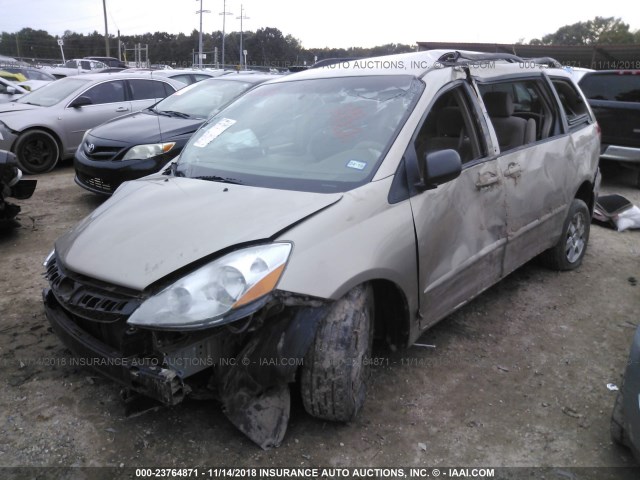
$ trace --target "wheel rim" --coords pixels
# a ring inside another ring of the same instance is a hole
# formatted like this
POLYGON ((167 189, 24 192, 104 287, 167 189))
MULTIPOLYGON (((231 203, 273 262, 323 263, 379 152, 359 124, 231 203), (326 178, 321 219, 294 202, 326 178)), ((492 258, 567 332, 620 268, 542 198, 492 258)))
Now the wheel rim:
POLYGON ((22 157, 27 164, 35 168, 42 168, 48 166, 54 153, 49 141, 43 137, 35 137, 24 145, 22 152, 23 153, 22 157))
POLYGON ((575 263, 581 256, 584 250, 586 242, 585 239, 585 235, 586 229, 584 216, 582 212, 577 212, 573 217, 568 227, 565 251, 567 260, 571 263, 575 263))

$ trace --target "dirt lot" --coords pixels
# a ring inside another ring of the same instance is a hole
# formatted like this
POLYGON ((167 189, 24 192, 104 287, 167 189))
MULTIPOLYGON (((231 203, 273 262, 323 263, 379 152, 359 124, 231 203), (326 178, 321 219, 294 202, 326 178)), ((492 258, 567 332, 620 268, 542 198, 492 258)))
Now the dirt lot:
MULTIPOLYGON (((41 264, 56 238, 102 202, 73 184, 73 169, 67 165, 40 178, 34 198, 22 202, 21 228, 0 234, 0 466, 161 466, 352 467, 375 466, 528 466, 579 467, 636 466, 629 452, 612 444, 609 437, 609 418, 615 394, 607 389, 608 382, 619 384, 640 308, 640 231, 620 233, 594 226, 584 265, 576 272, 558 273, 528 264, 425 334, 419 342, 433 347, 415 346, 406 351, 380 354, 365 408, 357 420, 347 426, 321 422, 307 415, 295 397, 289 429, 281 448, 262 452, 229 423, 215 403, 189 400, 177 407, 126 419, 117 386, 90 371, 65 365, 70 355, 51 332, 43 312, 41 291, 45 284, 41 264)), ((634 176, 614 169, 605 171, 603 193, 621 193, 640 206, 640 190, 633 188, 634 176)))

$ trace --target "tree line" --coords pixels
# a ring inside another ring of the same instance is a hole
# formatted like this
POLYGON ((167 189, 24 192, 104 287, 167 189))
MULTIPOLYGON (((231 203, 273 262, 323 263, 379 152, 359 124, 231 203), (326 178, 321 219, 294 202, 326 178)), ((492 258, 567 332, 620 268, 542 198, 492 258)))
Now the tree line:
MULTIPOLYGON (((413 46, 405 44, 389 44, 368 48, 353 47, 349 48, 303 48, 300 41, 291 35, 285 35, 277 28, 269 27, 242 33, 242 50, 247 50, 247 64, 284 68, 294 65, 310 65, 316 60, 331 58, 359 58, 409 52, 414 50, 413 46)), ((556 32, 528 41, 532 45, 583 45, 640 44, 640 30, 632 32, 629 25, 617 17, 596 17, 591 20, 561 27, 556 32)), ((179 66, 188 66, 193 63, 194 55, 198 51, 199 39, 198 31, 194 29, 190 34, 159 32, 120 37, 120 42, 124 47, 123 53, 127 60, 133 60, 133 49, 136 44, 148 45, 148 57, 151 63, 162 63, 179 66)), ((2 32, 0 39, 0 53, 34 62, 46 60, 52 61, 62 59, 57 38, 42 30, 25 28, 15 33, 2 32)), ((203 63, 214 64, 214 48, 218 48, 218 62, 228 65, 238 64, 240 60, 240 32, 229 32, 225 38, 225 59, 221 59, 222 31, 216 31, 203 34, 203 52, 207 53, 203 63)), ((96 32, 85 34, 67 31, 63 34, 65 58, 76 58, 105 55, 104 35, 96 32)), ((111 34, 109 40, 111 56, 118 57, 118 39, 111 34)))
MULTIPOLYGON (((294 65, 312 64, 315 60, 350 57, 356 58, 414 51, 415 47, 403 44, 390 44, 367 48, 303 48, 299 40, 290 35, 285 35, 277 28, 268 27, 252 31, 245 31, 242 35, 242 50, 247 50, 247 64, 284 68, 294 65)), ((134 60, 133 48, 136 44, 148 45, 148 57, 151 63, 156 63, 189 67, 198 51, 199 35, 198 30, 193 30, 190 35, 159 32, 120 37, 120 43, 123 47, 122 54, 128 60, 134 60)), ((16 33, 2 32, 0 39, 0 54, 34 62, 61 59, 61 53, 56 38, 45 31, 25 28, 16 33)), ((62 37, 65 58, 79 58, 87 56, 105 56, 105 44, 104 35, 97 32, 86 34, 66 31, 62 37)), ((211 33, 203 33, 203 51, 206 55, 205 63, 214 64, 214 50, 217 46, 218 62, 232 65, 240 63, 240 32, 227 33, 225 37, 225 58, 223 63, 222 54, 222 31, 215 31, 211 33)), ((109 35, 110 56, 118 57, 118 38, 109 35)))
POLYGON ((633 44, 640 44, 640 30, 632 32, 629 24, 623 22, 620 18, 612 17, 601 17, 597 16, 592 20, 586 21, 564 26, 560 28, 554 33, 548 34, 539 39, 537 38, 531 40, 528 44, 535 45, 567 45, 571 46, 592 45, 633 44))

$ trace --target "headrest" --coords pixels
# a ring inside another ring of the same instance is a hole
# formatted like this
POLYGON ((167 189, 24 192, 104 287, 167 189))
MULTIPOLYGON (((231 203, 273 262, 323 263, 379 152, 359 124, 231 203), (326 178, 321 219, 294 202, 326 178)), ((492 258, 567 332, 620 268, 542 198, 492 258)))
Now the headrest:
POLYGON ((488 92, 484 94, 483 99, 488 113, 490 117, 510 117, 514 112, 514 108, 512 96, 509 92, 488 92))

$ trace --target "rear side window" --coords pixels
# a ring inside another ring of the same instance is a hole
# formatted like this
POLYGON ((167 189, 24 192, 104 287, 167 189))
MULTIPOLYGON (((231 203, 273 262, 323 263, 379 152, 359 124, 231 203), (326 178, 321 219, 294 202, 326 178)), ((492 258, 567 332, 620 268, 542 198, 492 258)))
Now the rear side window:
POLYGON ((132 100, 161 99, 167 96, 168 92, 165 88, 164 82, 152 80, 140 79, 133 80, 129 80, 129 84, 132 92, 132 100))
POLYGON ((524 146, 540 140, 544 140, 561 132, 560 114, 556 102, 550 100, 550 90, 547 84, 539 78, 495 83, 479 83, 478 87, 482 95, 485 106, 497 136, 501 151, 505 151, 524 146))
POLYGON ((634 72, 620 72, 601 74, 588 74, 580 81, 580 86, 587 98, 595 100, 634 102, 640 102, 640 72, 632 71, 634 72))
POLYGON ((552 82, 556 91, 569 126, 571 128, 588 124, 590 122, 590 118, 587 107, 582 98, 575 88, 573 84, 567 80, 554 78, 552 82))
POLYGON ((173 79, 184 83, 187 85, 194 83, 191 77, 191 75, 187 74, 178 74, 180 75, 175 75, 171 77, 173 79))

